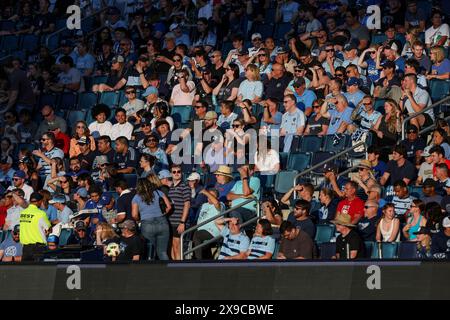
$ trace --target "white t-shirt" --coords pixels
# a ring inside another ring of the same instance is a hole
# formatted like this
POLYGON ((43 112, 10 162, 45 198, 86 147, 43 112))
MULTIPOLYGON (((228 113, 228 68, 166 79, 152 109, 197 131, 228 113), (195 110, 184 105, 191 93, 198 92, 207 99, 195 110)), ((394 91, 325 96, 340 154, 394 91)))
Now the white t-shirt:
MULTIPOLYGON (((413 95, 414 101, 418 104, 423 104, 424 106, 423 108, 429 107, 432 103, 431 99, 427 91, 422 89, 419 87, 417 87, 413 95)), ((404 105, 410 115, 416 112, 413 108, 409 99, 407 99, 404 104, 404 105)), ((425 112, 426 113, 434 120, 434 113, 432 109, 425 112)))
POLYGON ((438 42, 442 37, 446 36, 448 37, 446 43, 443 45, 446 47, 448 46, 450 42, 448 38, 450 37, 450 32, 449 25, 444 23, 440 27, 436 29, 432 26, 425 31, 425 43, 428 45, 432 46, 438 42))
POLYGON ((101 137, 99 136, 105 135, 110 136, 111 132, 112 126, 111 122, 107 121, 106 121, 103 123, 99 123, 96 121, 95 121, 91 123, 88 128, 89 128, 91 134, 95 139, 101 137))
POLYGON ((123 123, 125 124, 121 124, 117 123, 115 124, 111 127, 110 136, 111 140, 115 141, 117 138, 123 136, 130 140, 133 130, 133 125, 128 122, 123 123))
POLYGON ((175 85, 172 92, 171 99, 173 103, 173 105, 177 106, 178 105, 192 105, 192 102, 195 96, 195 84, 192 80, 187 82, 187 86, 189 89, 189 93, 186 93, 181 90, 181 88, 180 84, 175 85))
POLYGON ((280 163, 279 154, 278 152, 272 149, 271 148, 265 157, 259 157, 259 152, 257 152, 256 151, 254 160, 256 165, 260 171, 262 175, 272 175, 277 173, 278 171, 274 170, 276 165, 280 163))
POLYGON ((5 221, 8 225, 8 230, 13 230, 15 226, 20 224, 20 213, 24 210, 22 207, 18 206, 14 206, 7 209, 7 215, 5 221))
MULTIPOLYGON (((29 202, 30 198, 31 195, 34 191, 32 187, 26 184, 24 184, 21 189, 25 192, 24 198, 27 202, 28 200, 29 202)), ((11 187, 8 187, 7 191, 17 189, 13 186, 9 186, 11 187)))
POLYGON ((125 103, 122 107, 126 112, 126 116, 128 117, 135 114, 136 113, 140 110, 144 108, 144 101, 143 101, 139 99, 135 99, 132 104, 129 102, 125 103))

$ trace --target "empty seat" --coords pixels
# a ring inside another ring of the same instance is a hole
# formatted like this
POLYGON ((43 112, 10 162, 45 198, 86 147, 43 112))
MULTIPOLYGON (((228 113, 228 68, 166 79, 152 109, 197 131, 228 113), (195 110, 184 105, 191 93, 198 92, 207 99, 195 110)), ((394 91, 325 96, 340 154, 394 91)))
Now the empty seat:
POLYGON ((275 27, 274 38, 274 39, 280 41, 284 42, 286 40, 285 36, 291 31, 292 27, 291 23, 280 23, 275 27))
POLYGON ((385 113, 384 107, 385 99, 382 99, 376 98, 374 102, 374 109, 379 112, 383 114, 385 113))
POLYGON ((262 38, 262 39, 266 39, 268 37, 272 37, 274 29, 274 24, 272 23, 259 23, 254 25, 255 29, 254 31, 261 34, 262 38))
POLYGON ((60 94, 60 98, 58 104, 58 105, 60 109, 68 110, 75 109, 75 108, 77 104, 77 93, 67 92, 60 94))
POLYGON ((96 93, 92 92, 84 92, 79 95, 79 97, 78 108, 84 110, 90 110, 97 102, 98 97, 96 93))
POLYGON ((297 170, 295 171, 301 172, 305 170, 310 166, 311 160, 311 153, 307 152, 303 152, 301 153, 293 153, 289 154, 287 168, 289 170, 297 170))
POLYGON ((294 179, 298 174, 298 171, 294 170, 288 170, 284 171, 281 171, 277 173, 275 180, 275 192, 279 193, 283 193, 283 194, 287 192, 293 187, 294 179))
POLYGON ((417 258, 417 243, 415 242, 402 242, 399 244, 398 251, 398 258, 401 259, 413 259, 417 258))
POLYGON ((40 37, 36 35, 32 34, 25 34, 27 35, 23 35, 21 41, 21 46, 22 50, 25 50, 29 52, 33 52, 36 51, 39 45, 40 41, 40 37))
POLYGON ((62 246, 66 245, 68 240, 71 235, 73 231, 72 229, 62 229, 59 238, 59 245, 62 246))
POLYGON ((118 92, 112 91, 108 92, 102 92, 100 95, 99 103, 101 103, 105 104, 111 108, 109 109, 112 109, 116 107, 118 102, 118 92))
POLYGON ((192 111, 192 106, 174 106, 172 109, 171 113, 172 119, 173 117, 174 122, 180 125, 184 124, 188 124, 190 122, 192 111))
POLYGON ((1 47, 1 51, 10 52, 15 51, 19 49, 19 41, 20 37, 15 35, 4 35, 6 36, 2 36, 1 47))
POLYGON ((50 94, 41 94, 39 100, 39 109, 41 109, 46 105, 53 106, 51 107, 56 107, 57 102, 58 98, 58 95, 49 93, 50 94))
POLYGON ((316 227, 315 243, 319 244, 329 242, 333 237, 335 233, 335 226, 331 224, 318 224, 316 227))
POLYGON ((433 79, 429 81, 429 83, 430 95, 433 102, 437 102, 442 99, 446 97, 449 94, 450 90, 450 81, 446 80, 433 79))
POLYGON ((279 152, 280 164, 280 166, 281 170, 285 170, 287 169, 288 159, 289 153, 287 152, 279 152))
POLYGON ((340 134, 336 135, 329 135, 325 136, 324 141, 324 151, 332 152, 336 152, 337 153, 344 150, 348 145, 348 142, 350 138, 348 135, 340 134))
POLYGON ((379 254, 378 245, 376 242, 370 241, 366 241, 364 242, 365 246, 365 257, 371 259, 377 259, 379 258, 379 254))
POLYGON ((423 195, 423 191, 422 186, 408 186, 409 191, 410 195, 420 199, 423 195))
MULTIPOLYGON (((321 152, 314 152, 312 158, 311 163, 311 167, 315 166, 316 165, 329 159, 334 156, 334 152, 323 151, 321 152)), ((313 174, 322 174, 324 173, 323 168, 323 166, 320 166, 312 171, 313 174)), ((335 161, 329 161, 328 164, 335 164, 335 161)))
POLYGON ((373 34, 372 36, 372 40, 371 42, 376 44, 380 44, 384 42, 387 38, 385 34, 373 34))
POLYGON ((303 138, 301 142, 301 146, 299 151, 306 152, 316 152, 321 150, 322 142, 323 138, 315 135, 306 135, 308 136, 303 136, 303 138))

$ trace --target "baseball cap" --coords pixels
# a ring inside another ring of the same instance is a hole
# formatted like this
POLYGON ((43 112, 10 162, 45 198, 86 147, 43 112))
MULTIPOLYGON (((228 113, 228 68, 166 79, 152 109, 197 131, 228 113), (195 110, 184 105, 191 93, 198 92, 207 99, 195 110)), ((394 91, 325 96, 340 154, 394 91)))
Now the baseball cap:
POLYGON ((146 97, 152 94, 154 94, 158 95, 158 89, 156 87, 152 86, 151 86, 149 87, 148 87, 142 95, 144 97, 146 97))
POLYGON ((58 244, 59 242, 59 237, 53 234, 50 234, 47 238, 47 243, 53 243, 58 244))
POLYGON ((113 65, 115 63, 123 63, 125 60, 123 56, 122 55, 118 55, 114 57, 113 57, 112 61, 113 65))
POLYGON ((61 203, 65 203, 66 201, 65 195, 61 194, 55 194, 51 200, 50 199, 49 204, 61 203))
POLYGON ((81 221, 77 221, 75 224, 75 230, 86 230, 86 225, 84 221, 80 220, 81 221))
POLYGON ((201 180, 201 179, 200 175, 196 172, 192 172, 194 173, 191 173, 187 179, 189 181, 201 180))
POLYGON ((19 233, 20 231, 20 225, 18 224, 16 225, 15 225, 13 229, 13 233, 19 233))
POLYGON ((277 54, 281 54, 288 53, 289 51, 289 49, 285 47, 279 47, 277 51, 277 54))
POLYGON ((412 131, 416 133, 418 133, 418 129, 416 125, 410 124, 409 124, 406 130, 408 132, 412 131))
POLYGON ((83 136, 79 138, 77 142, 77 144, 88 144, 88 140, 86 136, 83 136))
POLYGON ((164 37, 167 39, 175 39, 176 37, 174 33, 173 32, 170 32, 166 33, 164 37))
POLYGON ((382 66, 384 68, 395 69, 395 67, 396 67, 394 62, 392 61, 387 61, 383 63, 382 66))
POLYGON ((444 218, 442 222, 442 226, 445 228, 450 228, 450 216, 449 218, 448 216, 444 218))
POLYGON ((158 175, 158 178, 161 180, 165 178, 170 178, 172 177, 171 173, 167 170, 161 170, 158 175))
POLYGON ((170 25, 169 29, 170 31, 174 31, 175 29, 179 28, 179 24, 175 23, 174 23, 170 25))
POLYGON ((208 111, 205 116, 204 120, 210 120, 217 119, 218 117, 217 113, 214 111, 208 111))
POLYGON ((60 125, 56 122, 49 122, 48 125, 48 130, 51 131, 55 130, 56 129, 60 128, 60 125))
POLYGON ((97 164, 98 165, 109 164, 109 161, 106 155, 100 155, 95 158, 95 160, 97 164))
POLYGON ((348 79, 347 86, 359 85, 359 83, 358 78, 354 77, 352 77, 348 79))
POLYGON ((423 152, 422 155, 422 156, 426 158, 431 156, 430 152, 431 146, 426 146, 428 147, 425 147, 423 152))
POLYGON ((426 187, 434 187, 436 186, 436 182, 433 179, 429 178, 424 181, 422 186, 425 188, 426 187))
POLYGON ((151 119, 149 118, 142 118, 141 120, 141 124, 143 124, 150 125, 151 123, 151 119))
POLYGON ((127 219, 129 220, 125 220, 122 224, 121 229, 127 229, 131 231, 135 231, 136 229, 136 224, 133 220, 127 219))
POLYGON ((30 202, 35 202, 39 201, 43 199, 43 196, 37 192, 33 192, 30 197, 30 202))
POLYGON ((346 44, 345 43, 344 49, 345 51, 349 51, 355 49, 357 49, 357 47, 355 43, 351 42, 346 44))
POLYGON ((249 54, 248 49, 242 48, 243 49, 239 50, 237 54, 240 55, 247 55, 249 54))
POLYGON ((293 84, 293 87, 296 88, 298 88, 304 85, 305 85, 305 81, 303 77, 298 78, 293 84))
POLYGON ((252 33, 251 39, 252 41, 259 38, 260 39, 262 39, 262 35, 259 33, 254 33, 253 35, 252 33))
POLYGON ((78 194, 80 197, 84 198, 88 198, 88 192, 86 188, 82 187, 81 187, 77 189, 76 194, 78 194))
POLYGON ((16 177, 21 179, 25 179, 26 177, 26 176, 25 172, 21 170, 17 170, 14 174, 14 176, 12 177, 16 178, 16 177))
POLYGON ((110 204, 110 203, 112 199, 112 195, 109 193, 103 193, 101 199, 100 198, 99 203, 101 206, 105 206, 109 204, 110 204))

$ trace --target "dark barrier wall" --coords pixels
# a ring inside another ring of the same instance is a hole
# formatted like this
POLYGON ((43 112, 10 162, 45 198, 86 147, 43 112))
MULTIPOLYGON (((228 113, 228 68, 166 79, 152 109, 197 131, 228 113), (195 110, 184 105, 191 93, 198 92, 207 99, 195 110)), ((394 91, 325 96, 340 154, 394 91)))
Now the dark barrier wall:
POLYGON ((248 300, 289 299, 450 299, 450 262, 389 262, 385 261, 369 262, 286 262, 282 263, 274 261, 258 263, 167 263, 113 264, 82 264, 0 265, 0 299, 195 299, 244 299, 248 300))

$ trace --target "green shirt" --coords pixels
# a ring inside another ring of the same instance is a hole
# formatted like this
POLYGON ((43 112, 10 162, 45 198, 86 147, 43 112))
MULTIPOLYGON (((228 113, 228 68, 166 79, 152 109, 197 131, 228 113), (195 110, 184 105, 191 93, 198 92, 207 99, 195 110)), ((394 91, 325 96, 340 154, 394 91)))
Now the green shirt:
MULTIPOLYGON (((253 194, 252 194, 258 201, 260 198, 260 182, 259 178, 255 177, 250 177, 249 182, 249 187, 253 190, 253 194)), ((237 195, 242 195, 243 193, 243 183, 240 179, 239 181, 237 181, 233 187, 230 192, 231 192, 237 195)), ((241 207, 252 211, 256 211, 256 202, 251 202, 241 207)), ((232 207, 236 206, 244 202, 250 200, 247 198, 239 198, 232 201, 232 207)))
POLYGON ((20 217, 20 242, 24 245, 41 243, 42 244, 47 244, 45 231, 50 228, 51 225, 49 221, 45 212, 41 210, 36 206, 31 203, 26 209, 21 212, 20 217))

